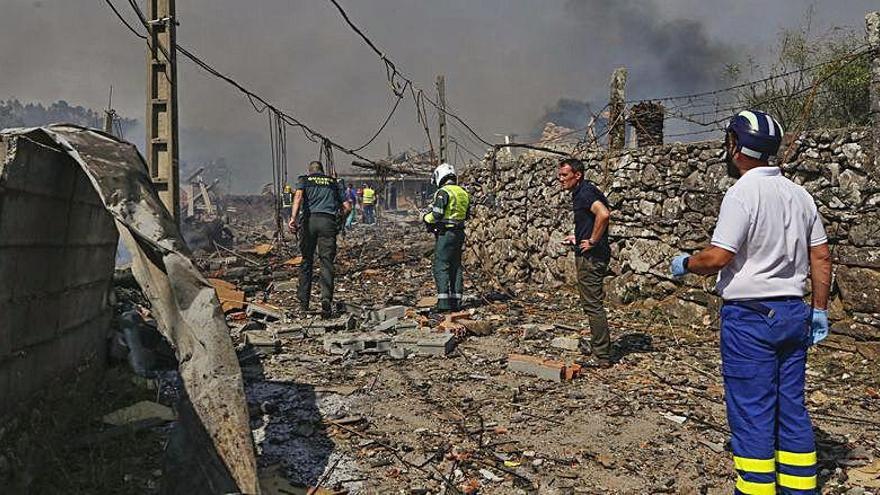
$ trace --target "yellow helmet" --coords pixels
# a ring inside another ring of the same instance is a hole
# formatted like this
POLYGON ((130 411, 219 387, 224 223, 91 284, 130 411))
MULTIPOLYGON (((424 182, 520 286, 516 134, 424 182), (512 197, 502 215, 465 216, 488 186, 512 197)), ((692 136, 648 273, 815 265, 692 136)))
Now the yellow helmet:
POLYGON ((288 193, 292 191, 292 189, 290 185, 285 185, 284 188, 284 192, 286 192, 288 193))

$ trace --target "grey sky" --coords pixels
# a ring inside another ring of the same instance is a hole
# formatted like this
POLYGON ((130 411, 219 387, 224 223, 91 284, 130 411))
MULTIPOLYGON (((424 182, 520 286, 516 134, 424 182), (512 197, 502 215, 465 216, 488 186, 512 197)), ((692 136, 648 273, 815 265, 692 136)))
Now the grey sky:
MULTIPOLYGON (((711 0, 507 0, 341 0, 353 18, 400 67, 426 89, 432 89, 435 74, 446 73, 449 104, 488 138, 497 133, 530 131, 544 111, 562 97, 605 102, 609 73, 622 64, 631 68, 629 95, 652 96, 711 88, 726 57, 760 57, 782 29, 799 25, 810 2, 791 0, 738 0, 734 2, 711 0)), ((390 97, 381 63, 342 22, 329 0, 178 0, 179 40, 208 61, 345 145, 359 145, 370 135, 389 109, 390 97)), ((49 102, 57 99, 103 109, 110 84, 114 85, 114 106, 127 116, 142 119, 144 108, 144 47, 115 18, 102 0, 0 0, 0 97, 49 102)), ((252 190, 270 178, 265 116, 255 114, 245 98, 181 59, 180 126, 200 131, 181 143, 182 157, 190 162, 225 156, 237 172, 240 190, 252 190)), ((814 1, 816 30, 842 24, 861 30, 865 11, 878 8, 876 0, 814 1)), ((424 140, 410 105, 405 105, 388 130, 367 152, 381 156, 389 139, 396 148, 423 146, 424 140)), ((316 154, 316 146, 291 132, 292 169, 316 154)), ((114 0, 128 16, 126 0, 114 0)), ((139 133, 128 137, 134 142, 143 141, 139 133)))

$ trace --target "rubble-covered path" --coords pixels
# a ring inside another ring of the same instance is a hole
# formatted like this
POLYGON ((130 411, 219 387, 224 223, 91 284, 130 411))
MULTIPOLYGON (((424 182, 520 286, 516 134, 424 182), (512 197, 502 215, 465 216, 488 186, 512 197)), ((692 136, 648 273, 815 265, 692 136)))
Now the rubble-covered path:
MULTIPOLYGON (((718 335, 713 329, 681 327, 648 310, 624 309, 611 311, 612 333, 621 362, 609 370, 583 370, 571 380, 552 381, 508 369, 509 354, 520 354, 569 364, 578 359, 577 334, 590 335, 573 292, 516 287, 509 296, 481 286, 470 266, 465 290, 471 297, 461 321, 452 323, 422 308, 434 291, 430 268, 431 237, 420 229, 415 216, 387 215, 380 226, 359 227, 340 243, 336 297, 354 314, 328 323, 298 312, 291 280, 297 279, 295 252, 278 248, 261 257, 259 248, 245 260, 218 262, 220 254, 201 260, 216 276, 237 284, 256 304, 248 314, 231 310, 228 314, 242 364, 261 467, 270 493, 286 493, 284 486, 319 486, 317 493, 633 493, 731 494, 735 477, 730 454, 725 449, 727 433, 719 368, 718 335), (418 348, 389 350, 406 332, 448 332, 455 334, 457 345, 447 356, 445 348, 427 355, 418 348), (290 318, 262 323, 255 321, 273 312, 274 305, 290 318), (404 316, 372 311, 391 306, 405 306, 404 316)), ((856 354, 823 347, 813 350, 808 372, 808 402, 816 426, 823 493, 861 493, 879 485, 880 398, 876 368, 856 354)))

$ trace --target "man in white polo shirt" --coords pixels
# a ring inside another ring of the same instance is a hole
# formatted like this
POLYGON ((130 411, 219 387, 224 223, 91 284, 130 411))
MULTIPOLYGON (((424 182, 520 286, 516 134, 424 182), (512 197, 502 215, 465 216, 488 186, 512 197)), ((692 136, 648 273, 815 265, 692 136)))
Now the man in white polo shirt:
POLYGON ((804 401, 805 369, 807 348, 828 335, 827 307, 831 274, 831 263, 826 234, 814 202, 805 189, 782 176, 780 169, 767 163, 777 153, 782 140, 782 127, 768 114, 756 111, 741 111, 727 123, 725 148, 728 173, 739 180, 724 195, 711 245, 693 256, 679 255, 672 260, 671 272, 678 278, 689 272, 704 275, 719 273, 716 289, 725 302, 721 311, 721 356, 727 409, 735 467, 738 473, 735 493, 749 495, 774 495, 778 493, 803 495, 816 493, 816 454, 812 426, 804 401), (808 275, 812 284, 812 308, 804 303, 808 275))

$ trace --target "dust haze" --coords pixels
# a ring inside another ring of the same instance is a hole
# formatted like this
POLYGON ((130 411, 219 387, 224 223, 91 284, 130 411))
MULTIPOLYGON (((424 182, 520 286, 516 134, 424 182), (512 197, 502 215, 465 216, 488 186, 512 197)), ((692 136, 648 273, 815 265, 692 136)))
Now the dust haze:
MULTIPOLYGON (((724 2, 716 0, 617 1, 583 0, 454 0, 434 1, 350 0, 342 2, 352 17, 407 75, 431 91, 436 73, 446 74, 449 105, 492 142, 501 134, 531 135, 553 109, 564 109, 564 125, 588 118, 577 110, 589 105, 594 111, 605 104, 610 73, 617 66, 629 67, 628 97, 647 97, 701 90, 719 85, 725 64, 765 55, 781 29, 798 25, 809 3, 797 0, 724 2)), ((265 0, 246 2, 227 0, 178 0, 179 42, 269 100, 346 146, 361 146, 383 120, 392 101, 381 62, 344 24, 329 1, 265 0)), ((103 0, 2 0, 0 31, 18 43, 0 46, 0 98, 49 103, 60 100, 97 109, 106 108, 110 85, 114 88, 113 106, 125 116, 143 120, 145 104, 145 47, 116 19, 103 0)), ((244 97, 182 59, 179 63, 180 92, 181 159, 192 166, 224 157, 233 173, 233 192, 255 191, 271 179, 266 115, 257 114, 244 97)), ((384 157, 388 140, 396 151, 426 146, 411 104, 403 105, 386 132, 365 151, 369 156, 384 157)), ((816 1, 816 20, 860 28, 865 11, 877 6, 873 0, 855 0, 846 2, 816 1)), ((305 161, 317 156, 317 147, 294 129, 288 130, 292 174, 303 170, 305 161)), ((474 152, 483 152, 462 130, 451 128, 452 135, 474 152)), ((144 134, 141 128, 130 130, 125 137, 141 146, 144 134)), ((120 10, 134 23, 135 17, 124 0, 113 0, 120 10)), ((339 165, 347 165, 348 157, 337 155, 339 165)))

